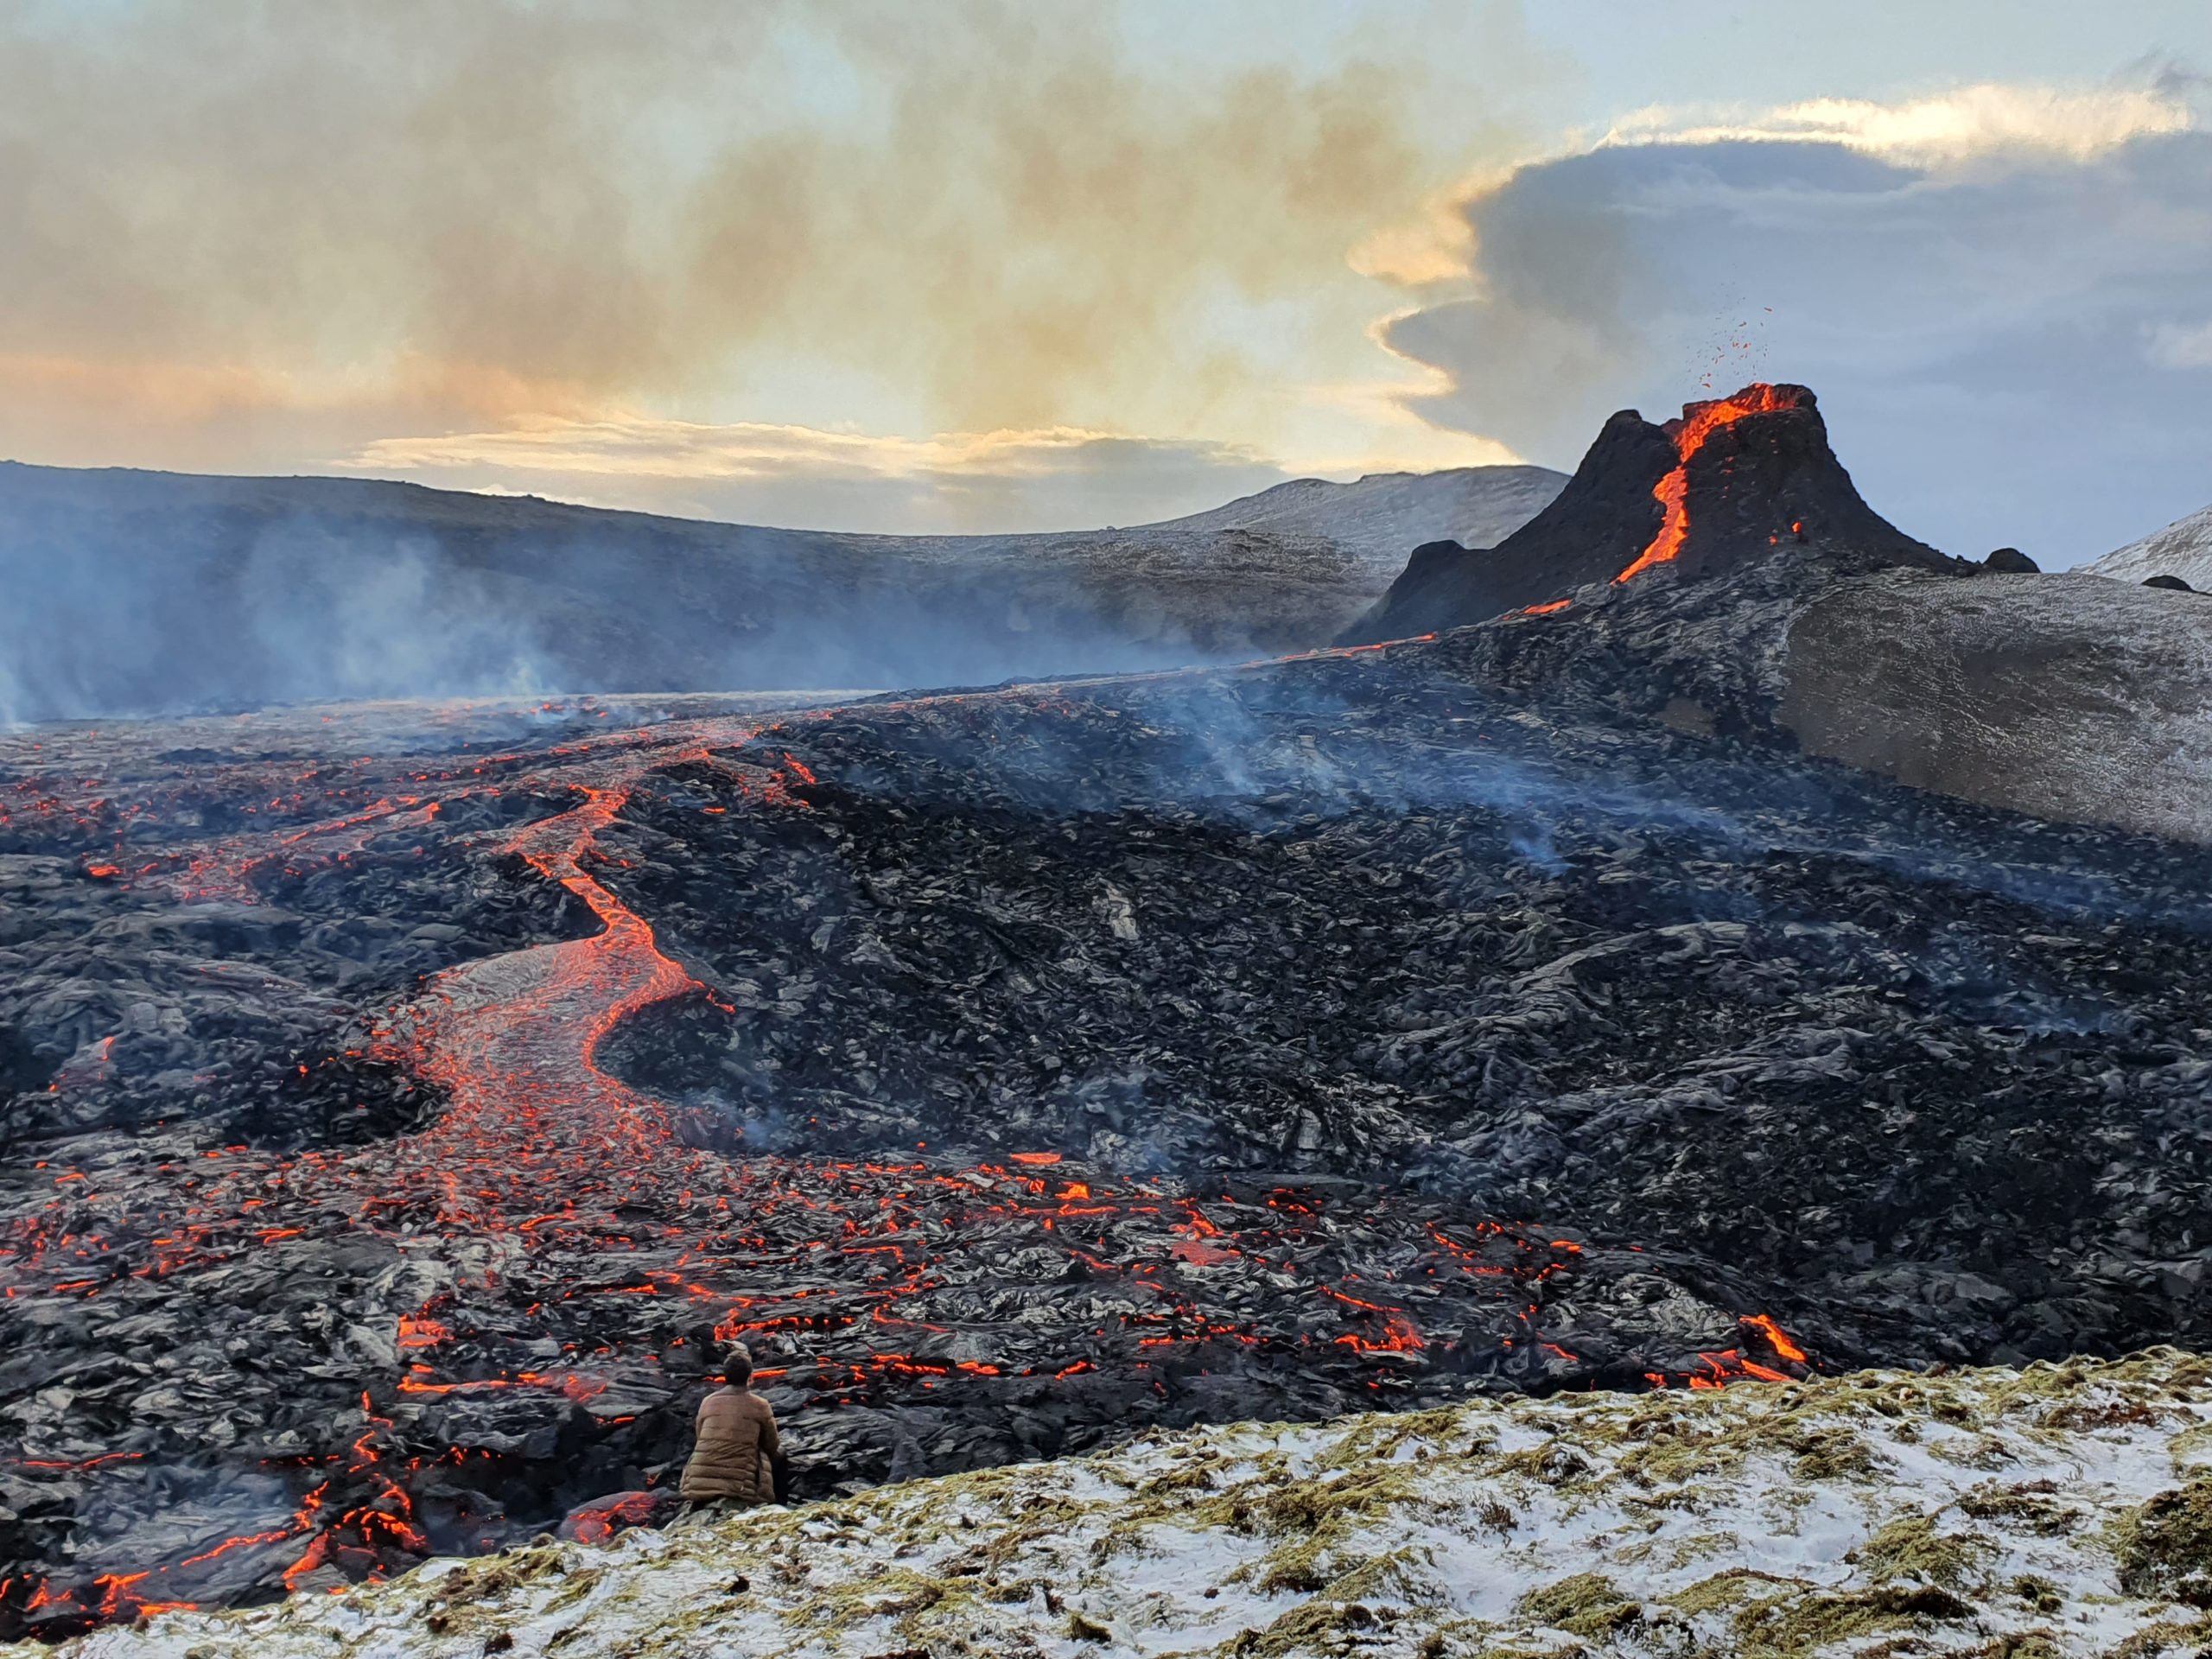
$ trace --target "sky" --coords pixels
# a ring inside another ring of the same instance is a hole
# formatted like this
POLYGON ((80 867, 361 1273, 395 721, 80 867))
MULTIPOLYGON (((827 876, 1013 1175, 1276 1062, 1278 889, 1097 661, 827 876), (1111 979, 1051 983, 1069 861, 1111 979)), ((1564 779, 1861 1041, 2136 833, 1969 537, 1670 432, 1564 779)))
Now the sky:
POLYGON ((1952 552, 2018 544, 2053 568, 2094 556, 2212 502, 2212 9, 2204 0, 0 0, 0 455, 49 464, 385 477, 745 521, 889 531, 994 531, 1137 523, 1199 509, 1285 478, 1529 461, 1569 469, 1609 411, 1635 406, 1655 416, 1756 378, 1816 388, 1840 454, 1878 510, 1952 552))

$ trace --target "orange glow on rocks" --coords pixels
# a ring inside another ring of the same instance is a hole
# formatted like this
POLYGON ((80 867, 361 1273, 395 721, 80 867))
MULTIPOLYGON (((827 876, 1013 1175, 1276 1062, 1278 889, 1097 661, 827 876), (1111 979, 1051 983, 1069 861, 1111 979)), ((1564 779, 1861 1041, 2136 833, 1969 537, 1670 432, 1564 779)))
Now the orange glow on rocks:
POLYGON ((1664 510, 1661 528, 1642 554, 1613 580, 1624 583, 1656 564, 1672 562, 1680 553, 1689 534, 1687 467, 1713 434, 1750 416, 1797 407, 1796 390, 1758 382, 1726 398, 1688 404, 1681 419, 1668 423, 1664 429, 1674 442, 1679 461, 1654 487, 1653 493, 1664 510))
POLYGON ((1776 1355, 1783 1360, 1797 1363, 1807 1363, 1808 1357, 1804 1350, 1786 1334, 1771 1317, 1764 1314, 1745 1316, 1741 1323, 1755 1329, 1763 1335, 1776 1355))

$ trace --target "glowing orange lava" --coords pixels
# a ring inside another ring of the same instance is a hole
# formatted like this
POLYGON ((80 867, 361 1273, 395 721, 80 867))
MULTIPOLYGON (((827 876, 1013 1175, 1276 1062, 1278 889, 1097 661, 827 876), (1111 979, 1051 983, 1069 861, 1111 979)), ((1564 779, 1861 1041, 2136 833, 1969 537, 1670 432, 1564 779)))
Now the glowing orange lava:
POLYGON ((1796 391, 1759 382, 1725 398, 1686 405, 1683 416, 1664 427, 1675 447, 1679 461, 1655 485, 1653 493, 1664 510, 1661 528, 1642 554, 1613 580, 1624 583, 1654 565, 1671 562, 1680 555, 1689 530, 1687 467, 1713 433, 1752 415, 1796 408, 1796 391))
MULTIPOLYGON (((377 1019, 363 1050, 439 1087, 445 1108, 429 1128, 391 1141, 283 1159, 238 1146, 208 1151, 157 1182, 109 1193, 97 1172, 56 1169, 52 1209, 0 1238, 6 1294, 93 1298, 115 1285, 214 1270, 240 1255, 359 1231, 468 1264, 470 1289, 529 1311, 604 1297, 665 1298, 725 1341, 747 1334, 852 1335, 865 1345, 790 1361, 822 1406, 868 1399, 882 1386, 928 1389, 1007 1375, 1064 1379, 1092 1374, 1103 1358, 930 1357, 926 1298, 969 1270, 953 1240, 978 1222, 1058 1258, 1074 1276, 1113 1276, 1122 1332, 1148 1356, 1109 1363, 1137 1370, 1212 1344, 1295 1342, 1332 1354, 1403 1356, 1452 1339, 1421 1329, 1427 1305, 1392 1293, 1389 1282, 1498 1285, 1523 1348, 1537 1339, 1538 1286, 1573 1266, 1580 1245, 1497 1224, 1393 1220, 1411 1239, 1405 1274, 1344 1263, 1294 1269, 1306 1300, 1326 1304, 1332 1324, 1269 1335, 1213 1317, 1185 1284, 1209 1272, 1265 1274, 1277 1291, 1292 1282, 1291 1241, 1330 1230, 1309 1199, 1290 1192, 1217 1203, 1033 1151, 972 1167, 723 1156, 685 1144, 671 1111, 601 1068, 600 1048, 621 1020, 655 1004, 705 991, 595 873, 620 861, 600 843, 638 790, 671 768, 712 772, 730 804, 798 810, 815 774, 792 754, 769 764, 741 758, 771 724, 720 717, 594 734, 550 751, 481 755, 415 781, 443 795, 390 793, 366 778, 323 790, 346 810, 306 829, 250 834, 140 866, 137 878, 257 902, 254 869, 353 856, 378 837, 424 830, 454 801, 503 792, 563 804, 495 845, 588 906, 601 931, 449 967, 377 1019), (582 1261, 607 1263, 604 1278, 579 1281, 582 1261)), ((469 1303, 443 1294, 391 1319, 397 1366, 361 1395, 359 1437, 299 1459, 299 1507, 283 1524, 215 1541, 180 1560, 60 1590, 40 1583, 29 1608, 67 1605, 90 1618, 177 1604, 198 1587, 180 1572, 233 1550, 282 1550, 286 1585, 379 1576, 430 1550, 430 1525, 414 1512, 410 1482, 473 1452, 407 1458, 401 1410, 489 1390, 533 1389, 582 1412, 612 1412, 589 1346, 569 1342, 546 1370, 470 1375, 435 1363, 468 1348, 469 1303)), ((1690 1383, 1781 1375, 1727 1350, 1690 1383)), ((1778 1360, 1802 1363, 1804 1352, 1763 1315, 1748 1321, 1778 1360)), ((103 1079, 112 1037, 61 1081, 70 1088, 103 1079)), ((104 831, 116 810, 105 796, 65 810, 104 831)), ((634 1518, 613 1504, 580 1522, 586 1534, 634 1518)), ((1067 704, 1052 689, 1016 688, 1044 710, 1067 704)), ((582 1329, 546 1318, 537 1331, 550 1339, 582 1329)), ((119 1451, 75 1466, 140 1459, 119 1451)), ((961 706, 967 695, 910 701, 961 706)), ((211 975, 258 971, 212 963, 211 975)))

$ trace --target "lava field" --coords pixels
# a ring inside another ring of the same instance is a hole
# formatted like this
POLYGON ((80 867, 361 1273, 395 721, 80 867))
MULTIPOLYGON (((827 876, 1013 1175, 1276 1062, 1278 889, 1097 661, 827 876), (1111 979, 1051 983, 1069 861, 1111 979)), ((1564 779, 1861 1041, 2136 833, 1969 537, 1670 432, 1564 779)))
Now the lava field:
POLYGON ((771 712, 726 700, 376 707, 31 733, 5 742, 1 1000, 8 1077, 0 1529, 8 1626, 49 1634, 169 1602, 219 1603, 388 1573, 432 1551, 480 1550, 560 1524, 584 1533, 658 1513, 718 1337, 751 1342, 798 1459, 802 1492, 1106 1444, 1147 1423, 1324 1414, 1500 1389, 1692 1386, 1837 1366, 2047 1355, 2204 1336, 2208 864, 2202 852, 1974 809, 1778 753, 1547 706, 1482 684, 1473 633, 1250 667, 771 712))
POLYGON ((1693 1389, 1860 1366, 2003 1362, 2212 1340, 2212 850, 1914 790, 1805 753, 1783 714, 1813 696, 1777 668, 1824 594, 1924 594, 1979 578, 1876 518, 1831 455, 1809 391, 1758 387, 1661 427, 1617 416, 1561 497, 1489 559, 1449 545, 1415 563, 1376 615, 1440 607, 1453 631, 1245 665, 837 702, 760 696, 376 705, 27 731, 0 746, 0 1636, 330 1587, 556 1529, 585 1539, 665 1515, 698 1395, 730 1338, 752 1345, 808 1495, 1107 1445, 1149 1425, 1325 1415, 1510 1390, 1693 1389))

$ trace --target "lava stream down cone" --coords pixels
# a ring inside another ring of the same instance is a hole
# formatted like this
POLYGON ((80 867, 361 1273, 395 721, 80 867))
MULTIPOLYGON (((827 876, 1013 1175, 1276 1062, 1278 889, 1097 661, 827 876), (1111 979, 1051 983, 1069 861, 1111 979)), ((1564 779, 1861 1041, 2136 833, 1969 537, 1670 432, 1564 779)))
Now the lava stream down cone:
POLYGON ((1657 426, 1631 410, 1611 416, 1560 495, 1532 521, 1492 549, 1465 549, 1447 542, 1425 545, 1380 602, 1341 637, 1340 644, 1366 643, 1469 625, 1515 611, 1553 612, 1579 589, 1598 582, 1628 583, 1664 563, 1687 580, 1714 575, 1777 549, 1810 547, 1851 569, 1891 567, 1948 568, 1944 556, 1901 532, 1867 505, 1831 448, 1814 392, 1800 385, 1759 383, 1720 399, 1686 404, 1681 417, 1657 426))

